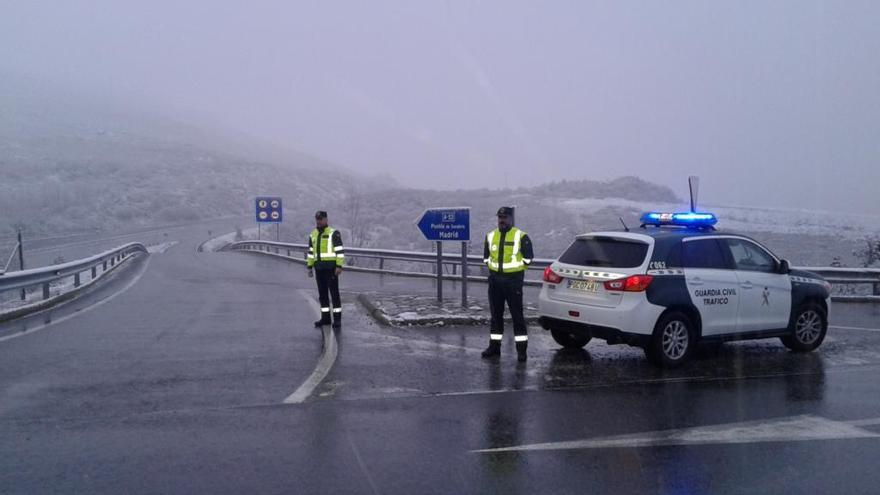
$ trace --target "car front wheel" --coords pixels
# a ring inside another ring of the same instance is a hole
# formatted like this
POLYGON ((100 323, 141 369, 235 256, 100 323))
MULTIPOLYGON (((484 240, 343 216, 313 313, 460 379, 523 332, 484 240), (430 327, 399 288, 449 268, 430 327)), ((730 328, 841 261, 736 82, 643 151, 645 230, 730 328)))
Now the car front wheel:
POLYGON ((808 352, 817 348, 823 342, 827 329, 827 316, 823 308, 817 304, 813 303, 807 303, 796 311, 790 327, 790 334, 781 338, 782 343, 788 348, 797 352, 808 352))

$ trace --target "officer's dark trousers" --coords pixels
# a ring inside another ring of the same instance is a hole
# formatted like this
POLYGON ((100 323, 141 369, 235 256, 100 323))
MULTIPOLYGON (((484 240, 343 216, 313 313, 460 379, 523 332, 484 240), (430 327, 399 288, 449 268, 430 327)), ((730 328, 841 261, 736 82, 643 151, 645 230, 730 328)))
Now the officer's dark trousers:
POLYGON ((321 321, 327 323, 331 323, 331 311, 330 300, 332 296, 333 309, 332 309, 334 317, 338 322, 341 318, 342 307, 340 299, 338 283, 338 278, 335 274, 335 268, 319 269, 315 269, 315 276, 318 288, 320 307, 321 305, 321 321))
POLYGON ((506 302, 513 321, 514 335, 518 350, 524 350, 527 346, 527 329, 523 313, 523 274, 498 275, 490 272, 488 294, 491 314, 490 341, 500 343, 504 332, 504 310, 506 302))

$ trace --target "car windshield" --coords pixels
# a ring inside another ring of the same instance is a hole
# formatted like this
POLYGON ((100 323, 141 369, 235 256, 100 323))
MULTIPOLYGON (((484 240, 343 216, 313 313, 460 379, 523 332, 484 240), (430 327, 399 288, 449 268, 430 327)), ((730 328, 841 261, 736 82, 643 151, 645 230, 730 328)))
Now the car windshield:
POLYGON ((590 238, 581 238, 574 241, 558 260, 564 263, 582 266, 613 268, 634 268, 639 266, 644 262, 648 248, 648 244, 642 242, 625 239, 606 237, 594 237, 590 238))

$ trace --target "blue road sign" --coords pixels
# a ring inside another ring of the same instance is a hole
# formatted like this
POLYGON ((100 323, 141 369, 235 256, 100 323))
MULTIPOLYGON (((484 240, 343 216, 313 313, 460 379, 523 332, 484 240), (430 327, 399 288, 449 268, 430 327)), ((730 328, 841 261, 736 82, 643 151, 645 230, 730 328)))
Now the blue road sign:
POLYGON ((425 211, 417 222, 418 227, 428 241, 470 241, 470 209, 466 207, 452 207, 450 208, 432 208, 425 211))
POLYGON ((257 197, 255 201, 256 213, 256 221, 259 223, 281 223, 283 218, 282 211, 282 198, 278 197, 257 197))

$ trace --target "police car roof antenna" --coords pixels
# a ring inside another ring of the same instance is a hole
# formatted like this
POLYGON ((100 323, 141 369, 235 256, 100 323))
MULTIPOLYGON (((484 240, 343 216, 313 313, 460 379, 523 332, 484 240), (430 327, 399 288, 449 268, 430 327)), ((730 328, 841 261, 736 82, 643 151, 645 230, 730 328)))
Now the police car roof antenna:
POLYGON ((622 218, 623 217, 619 217, 619 219, 624 228, 625 232, 630 232, 630 230, 627 226, 622 218))
POLYGON ((699 182, 699 176, 689 176, 688 181, 689 185, 690 199, 690 210, 692 213, 696 213, 696 208, 698 196, 699 182))
MULTIPOLYGON (((697 209, 696 209, 698 197, 699 185, 699 176, 689 176, 688 181, 689 185, 690 199, 690 208, 692 213, 696 213, 697 209)), ((716 230, 714 226, 703 227, 707 230, 715 231, 716 230)))

